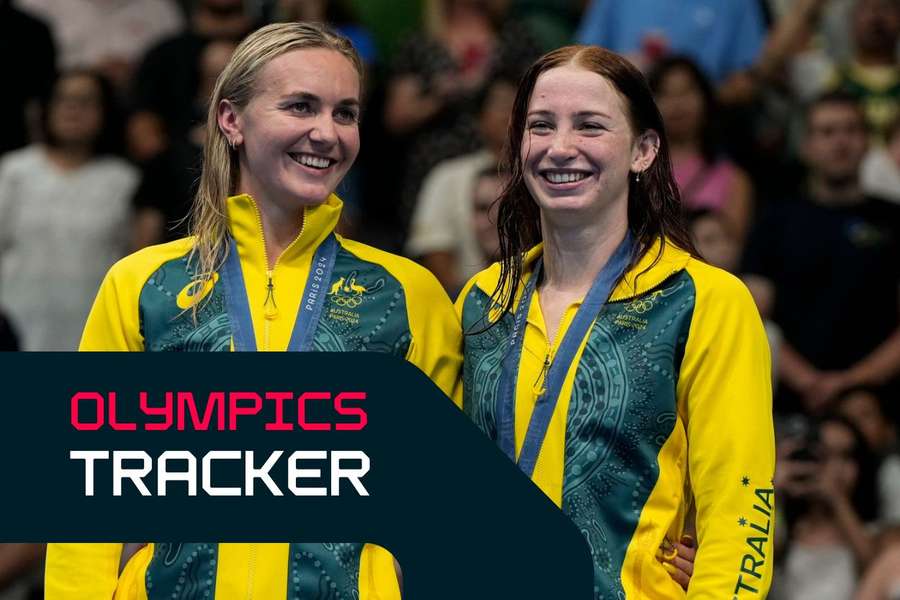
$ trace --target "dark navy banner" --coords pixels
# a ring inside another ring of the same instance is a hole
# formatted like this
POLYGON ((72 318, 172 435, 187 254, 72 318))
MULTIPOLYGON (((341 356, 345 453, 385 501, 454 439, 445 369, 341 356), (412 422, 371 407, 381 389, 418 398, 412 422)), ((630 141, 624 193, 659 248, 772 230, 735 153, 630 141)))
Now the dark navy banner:
POLYGON ((416 368, 396 358, 376 354, 284 353, 10 353, 0 355, 3 417, 0 421, 0 467, 4 480, 4 510, 0 512, 0 541, 98 542, 168 540, 213 540, 223 542, 351 541, 376 543, 390 549, 402 567, 405 599, 592 599, 592 568, 585 540, 573 524, 416 368))

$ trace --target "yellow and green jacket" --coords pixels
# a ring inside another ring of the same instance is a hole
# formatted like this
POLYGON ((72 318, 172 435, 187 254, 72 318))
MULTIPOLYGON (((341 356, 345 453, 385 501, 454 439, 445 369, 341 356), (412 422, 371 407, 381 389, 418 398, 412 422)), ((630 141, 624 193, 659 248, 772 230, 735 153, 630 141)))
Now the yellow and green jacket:
MULTIPOLYGON (((533 481, 569 515, 587 539, 594 565, 596 599, 736 599, 765 597, 772 577, 774 439, 771 406, 770 355, 761 320, 747 289, 733 276, 698 260, 672 245, 655 246, 624 276, 583 341, 567 374, 533 473, 533 481), (696 535, 700 546, 687 594, 666 572, 670 568, 660 560, 686 530, 696 535)), ((514 314, 503 314, 495 326, 485 329, 486 320, 499 318, 490 297, 500 276, 496 264, 472 278, 455 303, 464 329, 463 409, 490 438, 497 440, 496 407, 502 360, 508 349, 514 314)), ((519 454, 546 370, 579 305, 569 306, 551 345, 536 293, 527 317, 515 396, 515 453, 519 454)), ((538 247, 528 253, 520 294, 542 249, 538 247)))
MULTIPOLYGON (((120 569, 123 544, 49 544, 45 579, 46 599, 194 599, 201 600, 274 599, 301 600, 328 599, 396 600, 400 595, 392 555, 376 545, 357 543, 308 543, 258 544, 236 543, 147 544, 120 569)), ((455 396, 461 364, 459 323, 447 295, 430 272, 408 260, 338 236, 339 249, 313 346, 316 351, 370 351, 394 354, 414 363, 449 396, 455 396)), ((83 333, 81 351, 229 351, 234 347, 221 284, 199 290, 192 283, 192 264, 187 259, 194 239, 188 238, 142 250, 113 265, 101 287, 83 333), (196 325, 189 309, 197 293, 203 298, 196 325)), ((287 348, 315 249, 336 228, 342 204, 334 194, 323 205, 306 208, 301 232, 269 271, 259 212, 251 197, 243 195, 227 199, 231 233, 237 244, 258 349, 280 351, 287 348)))

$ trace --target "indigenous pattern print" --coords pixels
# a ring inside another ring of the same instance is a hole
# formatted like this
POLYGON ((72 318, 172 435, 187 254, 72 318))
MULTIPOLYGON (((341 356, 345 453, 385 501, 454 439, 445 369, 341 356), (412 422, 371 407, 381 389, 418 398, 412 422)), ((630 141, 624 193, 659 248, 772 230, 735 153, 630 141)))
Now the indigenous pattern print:
POLYGON ((315 337, 314 346, 316 351, 365 351, 387 353, 404 357, 408 350, 411 339, 407 318, 407 310, 405 298, 401 284, 380 265, 362 261, 350 252, 342 249, 338 254, 328 288, 327 299, 315 337))
MULTIPOLYGON (((609 303, 594 324, 577 367, 566 422, 562 508, 587 539, 594 564, 595 599, 625 598, 620 575, 643 508, 660 475, 657 456, 677 423, 676 384, 690 326, 695 299, 694 283, 686 271, 680 271, 649 292, 627 300, 609 303)), ((492 300, 476 284, 465 300, 462 316, 465 337, 464 409, 490 438, 496 440, 495 414, 502 359, 508 349, 513 316, 508 314, 495 326, 485 330, 484 321, 492 300)), ((647 550, 652 557, 656 547, 647 550)))
MULTIPOLYGON (((358 600, 359 594, 357 587, 363 543, 290 543, 289 548, 289 569, 285 597, 289 600, 358 600)), ((215 597, 215 586, 218 545, 213 543, 157 543, 145 577, 148 600, 208 600, 215 597)))
POLYGON ((141 331, 145 341, 145 351, 189 351, 196 352, 229 351, 231 334, 222 286, 217 284, 200 302, 196 325, 190 304, 179 300, 192 297, 196 290, 193 282, 194 270, 186 256, 166 262, 150 277, 141 291, 139 299, 139 311, 141 331))
POLYGON ((145 576, 145 583, 148 600, 208 600, 215 597, 216 562, 218 549, 217 544, 199 543, 157 543, 154 547, 154 554, 145 576))
POLYGON ((359 596, 357 585, 363 543, 291 543, 290 547, 288 600, 358 600, 359 596))
MULTIPOLYGON (((313 344, 314 351, 364 351, 386 353, 406 357, 411 341, 405 293, 399 281, 380 265, 362 260, 341 247, 337 255, 322 314, 317 327, 313 344)), ((186 256, 165 263, 150 277, 141 292, 139 302, 141 329, 147 351, 230 351, 231 331, 222 285, 199 291, 204 294, 195 325, 187 299, 195 292, 192 280, 193 271, 186 256)), ((317 544, 291 544, 286 597, 290 600, 355 600, 359 598, 357 583, 363 544, 317 544)), ((207 600, 215 596, 216 544, 158 544, 147 572, 146 582, 150 600, 207 600)))
MULTIPOLYGON (((316 351, 365 351, 387 353, 405 357, 411 340, 405 295, 399 281, 380 265, 362 260, 342 248, 337 256, 322 315, 316 330, 313 346, 316 351)), ((196 286, 192 283, 193 269, 185 256, 165 263, 149 278, 140 295, 139 305, 141 329, 147 351, 229 351, 231 344, 231 331, 222 286, 218 284, 200 292, 203 296, 195 325, 192 311, 182 299, 191 296, 196 286)))

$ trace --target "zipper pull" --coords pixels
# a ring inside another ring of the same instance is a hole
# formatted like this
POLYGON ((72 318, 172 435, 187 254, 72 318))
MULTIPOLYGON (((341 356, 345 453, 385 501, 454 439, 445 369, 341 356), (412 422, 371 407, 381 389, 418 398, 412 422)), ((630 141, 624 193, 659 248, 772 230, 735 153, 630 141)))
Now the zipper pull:
POLYGON ((267 292, 266 298, 264 303, 265 317, 268 320, 274 320, 278 315, 278 310, 274 295, 274 285, 271 270, 266 274, 268 275, 267 292))
POLYGON ((550 354, 548 351, 542 369, 539 374, 533 385, 533 393, 538 397, 542 396, 546 392, 546 388, 544 385, 551 361, 550 358, 550 354))

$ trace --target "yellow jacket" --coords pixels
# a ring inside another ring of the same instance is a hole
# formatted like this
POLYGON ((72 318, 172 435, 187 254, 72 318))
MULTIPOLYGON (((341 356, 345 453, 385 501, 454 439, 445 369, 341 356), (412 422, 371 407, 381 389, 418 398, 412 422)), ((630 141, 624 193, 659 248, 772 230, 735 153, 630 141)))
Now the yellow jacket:
MULTIPOLYGON (((316 597, 320 579, 343 595, 358 594, 364 600, 392 600, 400 597, 392 556, 380 547, 369 544, 150 544, 138 551, 119 572, 123 544, 49 544, 45 580, 47 599, 146 599, 150 589, 153 597, 192 597, 220 600, 316 597)), ((445 292, 429 272, 409 260, 337 236, 339 247, 323 310, 314 338, 314 350, 386 352, 402 356, 423 370, 448 396, 455 396, 461 362, 460 326, 445 292)), ((229 321, 218 276, 215 285, 199 290, 191 282, 191 267, 186 260, 194 240, 188 238, 142 250, 114 264, 103 282, 83 333, 81 351, 228 351, 233 347, 229 321), (196 325, 188 308, 197 293, 204 297, 196 325)), ((251 197, 243 195, 227 199, 231 233, 237 244, 258 350, 286 350, 315 250, 334 229, 340 216, 341 202, 334 194, 322 205, 305 209, 303 230, 269 271, 259 212, 251 197)))
MULTIPOLYGON (((745 286, 733 276, 697 260, 676 247, 656 245, 619 282, 605 308, 583 341, 568 371, 533 473, 533 481, 572 518, 588 540, 595 566, 595 597, 601 598, 704 599, 765 597, 772 577, 773 474, 775 462, 769 350, 758 312, 745 286), (669 576, 659 558, 695 521, 699 550, 687 595, 669 576)), ((496 405, 502 358, 507 353, 514 315, 506 313, 495 326, 485 330, 485 319, 499 275, 499 264, 474 276, 457 299, 456 307, 465 331, 463 409, 488 436, 497 440, 496 405)), ((569 306, 550 345, 537 294, 529 305, 515 395, 515 441, 518 454, 549 364, 579 305, 569 306)), ((541 250, 539 246, 527 255, 525 282, 541 250)))

